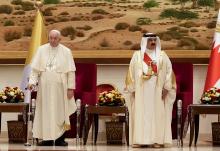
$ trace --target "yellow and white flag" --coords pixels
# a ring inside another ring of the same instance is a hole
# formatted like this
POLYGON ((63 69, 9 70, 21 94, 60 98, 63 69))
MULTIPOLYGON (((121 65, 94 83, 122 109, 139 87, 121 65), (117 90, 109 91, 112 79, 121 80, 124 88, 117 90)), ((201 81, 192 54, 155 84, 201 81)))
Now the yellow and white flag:
POLYGON ((48 33, 44 24, 43 16, 39 9, 38 9, 36 14, 34 24, 32 29, 32 33, 30 45, 27 57, 25 63, 21 85, 21 89, 25 92, 25 102, 29 102, 30 94, 26 89, 28 82, 29 76, 31 71, 30 64, 39 46, 44 44, 48 42, 48 33))

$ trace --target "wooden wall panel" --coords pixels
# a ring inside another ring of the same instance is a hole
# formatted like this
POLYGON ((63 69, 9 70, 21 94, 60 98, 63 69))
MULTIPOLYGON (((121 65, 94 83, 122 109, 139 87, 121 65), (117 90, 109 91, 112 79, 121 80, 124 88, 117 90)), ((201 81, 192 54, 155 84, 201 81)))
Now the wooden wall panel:
MULTIPOLYGON (((76 51, 72 51, 74 59, 77 62, 86 62, 102 64, 128 64, 132 55, 134 51, 130 50, 80 50, 76 51)), ((195 64, 207 64, 209 60, 210 52, 212 51, 208 50, 166 50, 166 52, 170 58, 173 62, 191 62, 195 64)), ((26 51, 0 51, 0 64, 24 64, 27 53, 26 51)))

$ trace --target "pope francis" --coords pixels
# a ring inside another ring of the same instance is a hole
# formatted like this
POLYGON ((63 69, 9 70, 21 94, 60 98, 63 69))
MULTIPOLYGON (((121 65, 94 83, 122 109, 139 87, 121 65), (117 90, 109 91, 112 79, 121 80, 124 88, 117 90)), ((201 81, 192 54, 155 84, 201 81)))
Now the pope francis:
POLYGON ((74 98, 75 80, 75 70, 76 70, 73 58, 70 49, 59 43, 61 36, 59 30, 51 30, 49 33, 49 43, 46 44, 39 47, 32 61, 31 66, 31 73, 29 81, 28 88, 31 89, 37 85, 38 89, 36 103, 36 108, 33 126, 33 137, 44 140, 37 145, 44 146, 50 146, 54 145, 54 140, 56 146, 67 146, 68 144, 64 140, 64 132, 70 128, 69 116, 76 111, 76 106, 74 98))

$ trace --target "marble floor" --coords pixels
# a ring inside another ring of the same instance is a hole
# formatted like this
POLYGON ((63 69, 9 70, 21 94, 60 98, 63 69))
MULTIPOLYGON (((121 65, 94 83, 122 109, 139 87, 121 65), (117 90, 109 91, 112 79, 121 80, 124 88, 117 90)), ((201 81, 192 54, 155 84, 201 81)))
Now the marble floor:
POLYGON ((130 146, 125 145, 127 144, 119 145, 107 145, 105 141, 98 140, 97 145, 93 145, 91 141, 89 141, 87 145, 77 144, 75 139, 66 139, 69 144, 69 146, 67 147, 59 147, 55 146, 49 147, 36 146, 35 144, 31 144, 31 146, 24 146, 24 144, 14 144, 16 143, 10 144, 8 142, 8 138, 6 137, 0 137, 0 151, 24 151, 35 150, 33 151, 40 150, 46 150, 44 151, 50 150, 65 151, 63 150, 82 151, 140 151, 144 150, 153 151, 218 151, 220 150, 220 146, 212 146, 211 138, 208 136, 204 136, 206 137, 199 137, 199 139, 196 147, 193 146, 191 147, 188 146, 188 138, 184 139, 184 143, 183 147, 178 147, 177 145, 177 141, 173 139, 173 146, 170 148, 133 148, 130 146))

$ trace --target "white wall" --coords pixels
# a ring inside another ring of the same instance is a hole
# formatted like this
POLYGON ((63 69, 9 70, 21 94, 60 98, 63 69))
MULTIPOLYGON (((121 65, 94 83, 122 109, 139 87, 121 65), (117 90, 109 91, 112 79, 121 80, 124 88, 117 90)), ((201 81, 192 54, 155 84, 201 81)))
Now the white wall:
MULTIPOLYGON (((194 104, 199 103, 200 98, 202 93, 203 93, 203 90, 206 78, 207 69, 207 65, 194 65, 193 72, 194 70, 193 87, 193 100, 194 104)), ((201 115, 200 118, 200 133, 211 133, 211 122, 216 122, 218 120, 217 115, 201 115)))
MULTIPOLYGON (((124 81, 127 71, 128 65, 98 65, 97 78, 97 84, 104 83, 109 83, 113 84, 117 87, 119 91, 123 92, 124 86, 124 81)), ((19 86, 20 84, 21 79, 23 70, 23 66, 19 65, 0 65, 0 89, 1 89, 6 86, 19 86)), ((199 100, 203 90, 206 75, 207 65, 194 65, 194 96, 194 103, 198 103, 199 100)), ((201 117, 200 124, 200 133, 211 133, 211 122, 213 121, 217 121, 217 116, 209 115, 205 116, 207 118, 201 117)), ((3 113, 2 120, 2 129, 3 131, 7 131, 7 125, 6 121, 9 120, 16 119, 17 117, 15 113, 3 113)), ((100 122, 100 131, 104 131, 105 130, 104 125, 104 117, 100 122)))
MULTIPOLYGON (((12 87, 16 86, 20 86, 20 83, 22 75, 23 69, 23 65, 0 65, 0 90, 6 86, 12 86, 12 87)), ((19 113, 4 113, 6 112, 2 113, 2 131, 7 131, 7 121, 12 120, 16 120, 17 118, 17 114, 19 113)))

